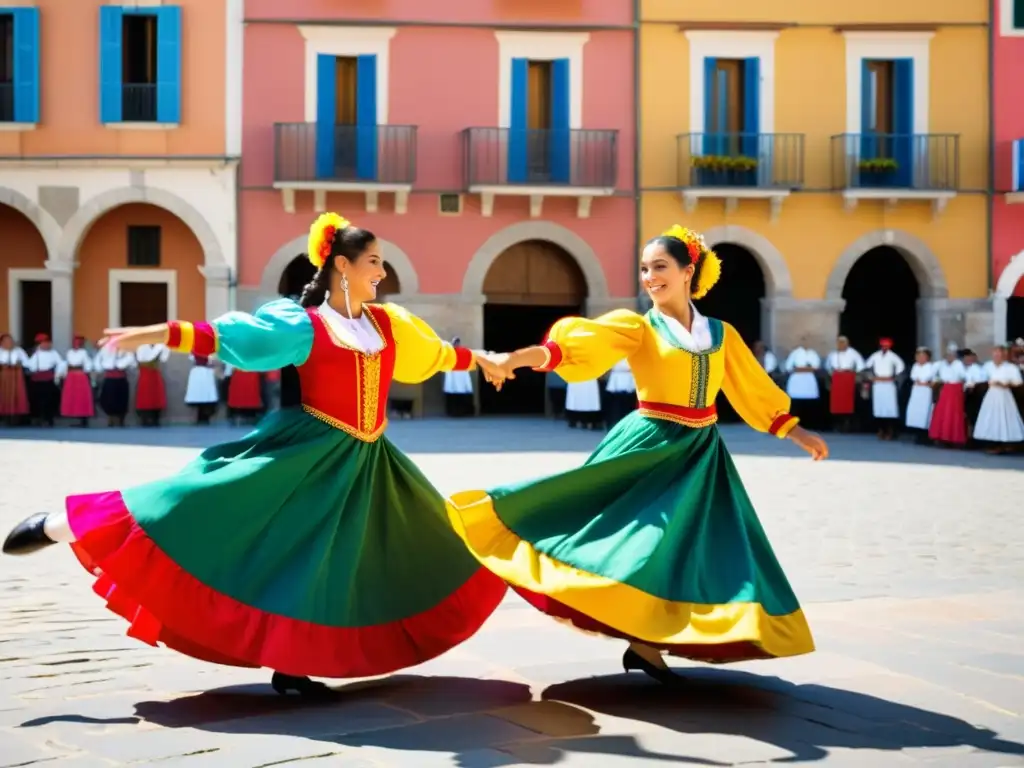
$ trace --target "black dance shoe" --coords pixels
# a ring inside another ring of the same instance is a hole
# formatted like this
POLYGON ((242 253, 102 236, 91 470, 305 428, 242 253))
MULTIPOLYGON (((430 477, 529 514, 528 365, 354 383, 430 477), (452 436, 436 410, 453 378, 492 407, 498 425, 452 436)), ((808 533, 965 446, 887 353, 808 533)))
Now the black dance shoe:
POLYGON ((6 538, 2 549, 3 553, 10 555, 26 555, 56 543, 45 533, 44 525, 48 515, 43 513, 30 516, 17 525, 6 538))
POLYGON ((623 668, 626 673, 633 670, 641 671, 666 686, 678 687, 684 682, 683 678, 666 668, 662 668, 650 663, 628 647, 622 658, 623 668))
POLYGON ((287 675, 276 671, 272 675, 271 685, 278 694, 286 697, 292 690, 305 698, 324 700, 332 699, 338 697, 338 693, 323 683, 314 681, 307 677, 287 675))

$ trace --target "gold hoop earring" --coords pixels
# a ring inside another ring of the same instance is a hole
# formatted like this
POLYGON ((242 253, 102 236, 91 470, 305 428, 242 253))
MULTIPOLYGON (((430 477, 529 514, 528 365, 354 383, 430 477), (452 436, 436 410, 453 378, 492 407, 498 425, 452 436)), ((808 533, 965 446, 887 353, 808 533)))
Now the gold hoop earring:
POLYGON ((349 319, 353 319, 353 316, 351 308, 349 288, 349 284, 346 276, 342 274, 341 284, 344 295, 346 307, 349 319))

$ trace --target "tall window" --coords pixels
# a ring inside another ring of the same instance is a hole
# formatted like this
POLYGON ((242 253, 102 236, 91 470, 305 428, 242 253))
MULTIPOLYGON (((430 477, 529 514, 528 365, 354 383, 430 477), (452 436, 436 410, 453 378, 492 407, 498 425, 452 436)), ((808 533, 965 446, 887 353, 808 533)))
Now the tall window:
POLYGON ((354 57, 336 57, 335 65, 335 177, 341 179, 357 178, 358 147, 357 122, 358 87, 358 59, 354 57))
POLYGON ((161 228, 157 226, 147 225, 143 226, 127 226, 127 264, 131 267, 159 267, 161 262, 161 228))
POLYGON ((154 122, 157 118, 157 17, 153 15, 124 15, 122 25, 122 73, 123 93, 122 98, 123 120, 129 122, 154 122))
POLYGON ((867 71, 868 81, 866 90, 868 97, 868 131, 875 133, 886 134, 894 132, 894 105, 893 100, 894 88, 893 77, 894 67, 892 61, 882 60, 867 61, 867 71))
POLYGON ((12 14, 0 14, 0 122, 9 122, 14 120, 13 52, 13 41, 14 19, 12 14))
POLYGON ((716 59, 711 100, 710 133, 739 133, 744 130, 745 122, 744 105, 745 101, 744 94, 744 61, 734 59, 716 59))
POLYGON ((531 178, 542 180, 548 178, 550 153, 549 148, 549 132, 552 122, 552 63, 548 61, 529 61, 527 73, 527 117, 528 139, 528 173, 531 178))

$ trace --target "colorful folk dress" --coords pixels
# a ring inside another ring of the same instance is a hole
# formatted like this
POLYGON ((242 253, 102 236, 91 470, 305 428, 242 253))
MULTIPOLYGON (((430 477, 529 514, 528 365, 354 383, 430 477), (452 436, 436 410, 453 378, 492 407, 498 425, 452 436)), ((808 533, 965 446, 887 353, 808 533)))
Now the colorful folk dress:
POLYGON ((216 354, 226 363, 255 372, 296 365, 301 380, 302 405, 273 412, 244 438, 210 448, 173 477, 117 491, 69 497, 66 504, 79 560, 99 577, 94 587, 112 610, 130 622, 129 635, 152 644, 160 643, 198 659, 236 666, 268 667, 286 674, 341 678, 379 675, 430 660, 473 635, 501 601, 507 586, 475 562, 450 527, 443 498, 411 462, 384 436, 387 395, 392 380, 418 384, 438 372, 472 367, 472 354, 440 340, 424 322, 395 305, 366 306, 365 316, 378 337, 378 350, 367 354, 325 321, 328 307, 305 309, 287 298, 265 305, 254 315, 232 311, 212 323, 172 324, 169 347, 198 356, 216 354))
POLYGON ((695 315, 691 330, 653 310, 644 317, 622 309, 595 319, 565 318, 554 325, 545 344, 551 356, 547 367, 571 382, 596 378, 625 357, 636 379, 640 407, 615 426, 581 468, 540 480, 486 491, 466 491, 449 498, 448 511, 454 526, 476 557, 537 609, 582 629, 614 637, 638 640, 682 657, 719 663, 813 652, 812 636, 799 604, 777 560, 716 426, 715 396, 722 389, 740 416, 755 429, 784 437, 798 421, 789 412, 791 399, 771 381, 732 325, 695 315))

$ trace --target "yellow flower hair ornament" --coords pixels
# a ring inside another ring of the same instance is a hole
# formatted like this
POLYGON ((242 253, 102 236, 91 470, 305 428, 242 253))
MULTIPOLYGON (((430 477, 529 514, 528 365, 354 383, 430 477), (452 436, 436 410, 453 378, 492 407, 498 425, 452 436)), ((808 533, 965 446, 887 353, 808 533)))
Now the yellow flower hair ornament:
POLYGON ((662 237, 673 237, 683 242, 687 249, 692 265, 700 264, 700 272, 697 284, 692 287, 691 295, 693 299, 702 299, 721 278, 721 260, 713 250, 709 248, 701 234, 678 225, 674 226, 662 233, 662 237))
POLYGON ((328 212, 320 215, 310 227, 307 248, 308 260, 318 269, 322 268, 330 256, 334 238, 337 232, 352 225, 348 220, 333 212, 328 212))

